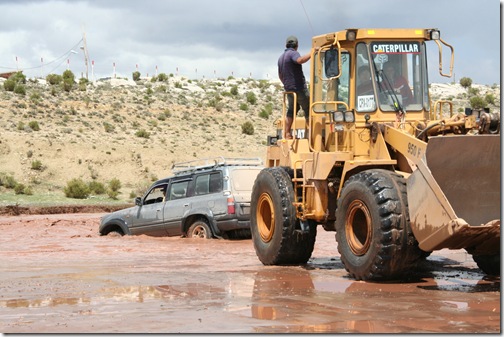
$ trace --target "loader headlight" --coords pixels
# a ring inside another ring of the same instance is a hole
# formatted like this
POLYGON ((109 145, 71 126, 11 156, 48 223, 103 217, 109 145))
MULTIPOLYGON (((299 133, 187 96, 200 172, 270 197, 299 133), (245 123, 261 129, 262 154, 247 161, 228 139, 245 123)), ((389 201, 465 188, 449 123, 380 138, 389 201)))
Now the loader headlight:
POLYGON ((344 116, 343 112, 339 111, 334 111, 333 114, 333 118, 334 122, 343 122, 344 120, 344 116))
POLYGON ((350 41, 355 41, 357 33, 357 30, 347 30, 346 37, 347 40, 350 41))
POLYGON ((440 38, 440 31, 438 30, 431 30, 430 33, 430 39, 433 40, 439 40, 440 38))
POLYGON ((339 122, 343 122, 352 123, 355 121, 355 117, 353 111, 333 111, 333 121, 338 123, 339 122))
POLYGON ((355 117, 353 111, 345 111, 344 116, 345 122, 349 123, 353 123, 355 121, 355 117))

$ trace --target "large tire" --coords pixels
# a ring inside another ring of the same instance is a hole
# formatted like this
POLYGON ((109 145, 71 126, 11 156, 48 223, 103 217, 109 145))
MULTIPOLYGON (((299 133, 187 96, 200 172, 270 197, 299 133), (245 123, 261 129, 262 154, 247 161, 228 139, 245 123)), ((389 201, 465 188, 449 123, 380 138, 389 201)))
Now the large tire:
POLYGON ((316 237, 316 224, 310 221, 304 230, 301 229, 300 221, 296 218, 296 211, 293 204, 295 196, 291 179, 285 168, 278 167, 263 169, 256 178, 252 192, 251 207, 251 234, 257 256, 264 265, 288 265, 303 264, 307 262, 312 254, 316 237))
POLYGON ((190 226, 187 232, 187 237, 190 238, 198 238, 209 239, 212 237, 212 233, 209 226, 208 225, 205 221, 201 220, 197 220, 190 226))
POLYGON ((494 255, 472 255, 473 259, 481 270, 488 275, 495 276, 499 276, 500 274, 500 254, 496 254, 494 255))
POLYGON ((410 227, 405 181, 403 177, 393 172, 379 169, 373 169, 356 174, 347 180, 342 190, 338 203, 336 213, 336 239, 343 264, 352 277, 358 280, 388 280, 402 277, 405 271, 412 268, 425 254, 419 249, 410 227))

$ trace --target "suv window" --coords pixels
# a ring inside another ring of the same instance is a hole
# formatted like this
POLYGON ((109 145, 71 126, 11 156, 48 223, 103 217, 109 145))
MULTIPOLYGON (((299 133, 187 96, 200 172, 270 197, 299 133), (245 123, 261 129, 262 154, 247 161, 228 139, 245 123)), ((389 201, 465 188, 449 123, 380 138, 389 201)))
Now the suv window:
POLYGON ((154 203, 163 202, 164 200, 167 184, 162 184, 164 185, 157 186, 151 189, 151 190, 145 198, 144 203, 145 205, 154 203))
POLYGON ((205 174, 197 176, 195 180, 195 195, 203 195, 222 191, 222 181, 221 177, 220 172, 215 172, 213 173, 205 174))
POLYGON ((176 182, 171 185, 170 194, 170 200, 174 200, 179 199, 186 197, 187 193, 187 187, 189 183, 189 181, 183 181, 179 182, 176 182))

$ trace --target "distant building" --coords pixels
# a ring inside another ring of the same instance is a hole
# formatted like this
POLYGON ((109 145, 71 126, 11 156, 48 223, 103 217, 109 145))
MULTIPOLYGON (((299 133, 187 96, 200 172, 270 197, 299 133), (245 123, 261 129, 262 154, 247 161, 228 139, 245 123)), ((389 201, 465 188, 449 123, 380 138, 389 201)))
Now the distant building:
POLYGON ((11 71, 13 72, 8 72, 0 73, 0 77, 3 78, 7 79, 14 74, 18 72, 16 71, 11 71))

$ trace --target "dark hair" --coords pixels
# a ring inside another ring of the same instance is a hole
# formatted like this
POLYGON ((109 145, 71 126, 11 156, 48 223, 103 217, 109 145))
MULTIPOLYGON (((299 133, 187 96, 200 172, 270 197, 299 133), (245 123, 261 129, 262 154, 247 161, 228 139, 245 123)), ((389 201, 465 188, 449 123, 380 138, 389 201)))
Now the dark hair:
POLYGON ((296 48, 297 46, 297 44, 296 43, 291 41, 292 42, 290 42, 286 44, 286 48, 296 48))

